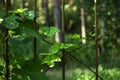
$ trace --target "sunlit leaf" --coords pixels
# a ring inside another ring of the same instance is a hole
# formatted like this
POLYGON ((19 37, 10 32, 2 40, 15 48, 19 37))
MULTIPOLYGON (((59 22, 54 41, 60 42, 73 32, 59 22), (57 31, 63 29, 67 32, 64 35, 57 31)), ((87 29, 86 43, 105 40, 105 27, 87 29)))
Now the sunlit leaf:
POLYGON ((17 13, 22 13, 28 10, 27 8, 23 8, 25 9, 20 9, 12 10, 9 12, 14 14, 17 13))
POLYGON ((43 64, 46 63, 50 66, 48 67, 52 67, 56 64, 54 63, 57 62, 61 61, 59 57, 55 55, 49 55, 45 57, 42 62, 43 64))
POLYGON ((21 9, 17 9, 16 12, 19 13, 23 12, 25 10, 21 9))
POLYGON ((63 48, 66 49, 71 47, 75 45, 73 44, 64 44, 63 48))

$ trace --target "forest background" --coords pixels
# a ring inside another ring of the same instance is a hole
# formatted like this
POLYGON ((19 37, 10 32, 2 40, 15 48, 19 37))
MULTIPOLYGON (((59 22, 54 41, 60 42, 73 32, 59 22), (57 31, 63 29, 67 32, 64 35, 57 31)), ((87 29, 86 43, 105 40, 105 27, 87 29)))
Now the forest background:
POLYGON ((9 57, 9 79, 12 80, 62 80, 62 66, 61 62, 62 52, 65 50, 74 56, 69 55, 65 55, 65 66, 66 80, 95 80, 95 74, 88 69, 83 65, 82 66, 81 61, 94 71, 96 67, 95 45, 95 17, 97 14, 98 43, 98 61, 99 59, 98 75, 102 77, 105 80, 120 80, 120 51, 119 53, 120 45, 120 34, 119 36, 120 30, 120 11, 119 4, 120 6, 120 1, 112 0, 97 0, 97 5, 94 4, 94 0, 65 0, 64 7, 64 13, 62 13, 62 0, 37 0, 36 9, 36 17, 34 11, 35 7, 34 0, 8 0, 8 15, 6 16, 5 0, 0 0, 0 80, 7 80, 6 77, 5 57, 6 53, 5 47, 6 35, 5 36, 6 29, 8 29, 8 33, 9 57), (34 54, 34 43, 35 38, 36 40, 36 57, 34 54), (97 6, 96 15, 95 13, 95 9, 97 6), (34 29, 34 25, 37 27, 34 29), (64 29, 64 35, 62 34, 64 29), (62 26, 64 22, 64 27, 62 26), (34 61, 35 58, 35 63, 34 61))

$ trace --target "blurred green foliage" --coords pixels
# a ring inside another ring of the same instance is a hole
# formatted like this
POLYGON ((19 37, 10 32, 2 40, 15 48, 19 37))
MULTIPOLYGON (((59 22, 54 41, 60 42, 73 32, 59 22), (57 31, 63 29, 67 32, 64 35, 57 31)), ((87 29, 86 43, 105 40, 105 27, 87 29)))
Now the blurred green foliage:
MULTIPOLYGON (((95 80, 95 75, 88 71, 89 70, 86 70, 82 69, 84 70, 77 68, 79 69, 75 69, 75 71, 73 73, 67 80, 95 80)), ((115 68, 111 69, 105 69, 101 66, 99 66, 99 75, 102 76, 103 79, 106 80, 119 80, 120 79, 119 75, 120 75, 119 69, 115 68)))
MULTIPOLYGON (((55 62, 60 62, 61 54, 61 49, 64 49, 68 51, 68 52, 79 47, 81 47, 71 53, 78 58, 86 64, 94 68, 95 62, 94 47, 95 49, 94 42, 94 38, 95 34, 94 29, 94 2, 89 0, 85 0, 82 4, 77 0, 66 0, 65 5, 65 20, 66 42, 65 44, 61 43, 55 43, 54 38, 54 36, 55 32, 59 32, 58 28, 53 27, 54 23, 53 15, 53 7, 52 0, 50 0, 49 7, 50 14, 49 12, 50 21, 49 25, 53 26, 51 27, 42 27, 46 24, 45 17, 45 10, 38 10, 41 9, 40 5, 38 4, 42 1, 38 0, 37 11, 37 21, 38 25, 37 26, 39 30, 40 31, 36 32, 33 29, 33 20, 34 16, 33 7, 33 0, 28 0, 31 1, 30 3, 26 1, 25 6, 31 8, 28 10, 27 8, 23 9, 19 9, 18 10, 20 1, 14 0, 11 1, 15 1, 12 5, 12 9, 16 9, 15 10, 11 10, 9 11, 9 15, 10 16, 6 17, 4 11, 5 13, 4 7, 1 9, 0 14, 0 79, 4 80, 5 68, 5 63, 4 58, 5 54, 4 45, 5 47, 4 40, 4 36, 5 31, 4 27, 10 29, 9 32, 9 42, 10 58, 11 80, 32 80, 38 78, 38 80, 40 79, 44 80, 48 80, 47 75, 41 71, 48 65, 51 67, 55 67, 55 62), (87 41, 86 45, 82 44, 81 31, 80 8, 84 7, 85 11, 86 27, 87 41), (33 60, 33 37, 37 38, 37 50, 38 56, 35 63, 33 60), (46 41, 50 42, 54 44, 52 46, 44 41, 43 39, 48 40, 46 41)), ((97 15, 98 17, 98 30, 100 39, 99 40, 99 62, 102 66, 99 67, 100 72, 98 73, 106 80, 119 80, 120 70, 118 69, 120 66, 120 61, 119 57, 120 57, 119 51, 120 47, 120 34, 119 36, 120 29, 119 24, 120 26, 119 20, 120 22, 120 11, 119 7, 120 1, 110 0, 109 1, 99 0, 97 7, 98 7, 97 15), (101 30, 103 22, 104 22, 104 37, 101 33, 101 30), (104 48, 104 52, 101 51, 101 48, 102 40, 105 42, 103 44, 104 48)), ((74 73, 72 75, 68 80, 93 80, 95 79, 94 74, 91 73, 93 72, 86 71, 80 69, 76 69, 74 73)), ((68 55, 66 55, 66 61, 67 67, 71 68, 71 64, 73 65, 72 66, 84 68, 79 65, 77 61, 76 61, 68 55)))

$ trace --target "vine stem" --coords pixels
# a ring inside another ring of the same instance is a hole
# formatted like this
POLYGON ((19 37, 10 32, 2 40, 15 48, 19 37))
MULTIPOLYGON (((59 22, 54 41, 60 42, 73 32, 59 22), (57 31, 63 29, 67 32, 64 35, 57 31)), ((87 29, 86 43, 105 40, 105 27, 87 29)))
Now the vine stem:
MULTIPOLYGON (((37 5, 36 7, 37 3, 36 5, 36 0, 34 0, 34 30, 37 31, 36 22, 36 15, 37 5)), ((34 60, 36 60, 37 52, 36 53, 37 49, 37 40, 38 39, 34 38, 34 60)))
MULTIPOLYGON (((8 42, 8 37, 9 33, 8 35, 8 29, 6 29, 5 34, 5 59, 6 65, 5 66, 6 70, 5 79, 8 80, 9 80, 10 71, 9 73, 10 70, 9 69, 9 55, 8 42)), ((8 15, 8 0, 5 0, 5 6, 6 18, 8 15)))
POLYGON ((95 52, 96 60, 95 58, 96 68, 96 80, 98 80, 98 30, 97 17, 97 0, 94 0, 95 13, 94 20, 95 32, 95 52))
MULTIPOLYGON (((62 41, 64 44, 65 40, 65 34, 64 25, 65 27, 64 20, 64 0, 62 0, 62 41)), ((62 80, 65 80, 65 52, 66 51, 62 50, 62 80)))

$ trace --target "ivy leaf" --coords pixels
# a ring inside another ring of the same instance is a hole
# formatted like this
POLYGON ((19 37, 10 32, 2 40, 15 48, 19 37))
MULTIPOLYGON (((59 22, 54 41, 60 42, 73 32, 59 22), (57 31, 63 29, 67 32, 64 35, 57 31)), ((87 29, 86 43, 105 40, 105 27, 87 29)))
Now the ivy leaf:
POLYGON ((4 19, 3 24, 6 28, 14 30, 15 29, 19 27, 19 23, 16 21, 19 17, 12 15, 4 19))
POLYGON ((60 30, 55 27, 51 26, 52 27, 41 27, 39 32, 43 32, 44 34, 45 35, 49 37, 50 37, 54 36, 56 32, 60 32, 60 30))
POLYGON ((48 67, 54 67, 55 63, 56 62, 57 62, 61 61, 59 57, 55 55, 49 55, 47 56, 43 59, 42 64, 46 63, 50 66, 48 67))

